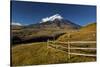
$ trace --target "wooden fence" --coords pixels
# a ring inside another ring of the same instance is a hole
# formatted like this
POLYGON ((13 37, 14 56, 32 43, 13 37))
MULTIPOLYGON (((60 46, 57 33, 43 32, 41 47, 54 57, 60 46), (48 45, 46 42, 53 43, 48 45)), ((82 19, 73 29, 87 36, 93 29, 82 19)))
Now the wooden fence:
MULTIPOLYGON (((80 43, 80 45, 83 45, 83 44, 88 44, 88 45, 96 44, 96 41, 68 41, 68 42, 49 41, 49 40, 47 41, 47 45, 52 46, 52 47, 55 47, 56 50, 58 48, 60 47, 64 49, 67 49, 67 51, 61 50, 60 48, 59 50, 64 51, 65 52, 68 53, 68 57, 70 59, 70 55, 91 56, 91 57, 96 57, 96 54, 83 54, 83 53, 72 53, 71 50, 74 50, 74 49, 79 49, 79 50, 96 50, 96 48, 83 48, 83 47, 74 47, 74 48, 71 47, 70 48, 71 44, 74 44, 74 43, 80 43), (67 44, 67 47, 65 47, 61 45, 55 45, 56 43, 60 43, 60 44, 67 44)), ((76 46, 77 44, 75 44, 76 46)), ((79 44, 78 45, 79 45, 79 44)))

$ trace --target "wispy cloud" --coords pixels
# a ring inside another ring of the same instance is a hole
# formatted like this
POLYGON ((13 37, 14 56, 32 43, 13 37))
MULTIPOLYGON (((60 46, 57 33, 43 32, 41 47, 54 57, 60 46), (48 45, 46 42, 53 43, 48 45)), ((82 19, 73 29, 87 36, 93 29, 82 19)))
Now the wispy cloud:
POLYGON ((20 23, 12 22, 12 25, 16 25, 21 26, 23 25, 20 23))

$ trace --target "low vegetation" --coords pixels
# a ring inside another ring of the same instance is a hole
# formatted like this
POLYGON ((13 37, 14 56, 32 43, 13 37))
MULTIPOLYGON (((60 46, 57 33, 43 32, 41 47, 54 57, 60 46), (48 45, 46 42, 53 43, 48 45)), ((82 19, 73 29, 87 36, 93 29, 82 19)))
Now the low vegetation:
MULTIPOLYGON (((94 23, 92 24, 90 24, 84 27, 77 31, 71 32, 69 33, 64 31, 65 34, 60 36, 56 41, 56 43, 52 44, 54 43, 49 43, 45 41, 46 42, 40 42, 30 43, 24 44, 26 43, 18 44, 17 44, 13 46, 12 46, 11 50, 12 48, 11 54, 12 52, 12 66, 17 66, 32 65, 47 64, 52 64, 65 63, 69 63, 84 62, 91 62, 96 61, 96 57, 81 56, 75 55, 70 55, 70 59, 68 56, 68 52, 67 47, 68 49, 68 44, 61 43, 57 43, 58 41, 62 42, 75 41, 96 41, 96 24, 94 23), (60 46, 58 45, 65 47, 63 48, 61 47, 55 48, 55 46, 60 46), (51 44, 53 45, 50 45, 51 44)), ((79 47, 86 48, 84 47, 89 48, 96 48, 96 44, 88 45, 90 44, 71 44, 70 48, 71 47, 77 47, 81 48, 79 47)), ((71 52, 83 53, 88 54, 96 54, 96 50, 81 50, 77 49, 75 50, 71 50, 71 52)), ((33 33, 31 34, 28 32, 25 33, 25 31, 23 32, 18 35, 18 34, 17 32, 18 37, 19 35, 21 36, 22 34, 26 37, 27 36, 29 38, 27 35, 29 35, 33 37, 34 35, 35 37, 35 34, 33 33), (24 32, 25 34, 25 35, 23 34, 24 32)), ((48 31, 46 30, 44 31, 41 32, 43 33, 36 34, 36 36, 39 36, 43 34, 44 35, 46 35, 46 33, 44 34, 43 32, 47 32, 51 34, 51 33, 55 33, 54 32, 53 30, 52 32, 48 30, 48 31)), ((21 29, 20 33, 22 31, 21 29)), ((58 33, 58 32, 59 31, 55 32, 58 33)), ((21 37, 22 39, 23 37, 23 36, 21 37)), ((61 30, 60 33, 62 32, 61 30)))
POLYGON ((42 43, 38 43, 24 44, 18 46, 14 46, 12 49, 12 64, 13 66, 18 65, 16 66, 21 65, 31 65, 44 64, 48 64, 61 63, 68 62, 67 55, 67 54, 61 51, 51 48, 47 46, 46 42, 42 43))
POLYGON ((57 41, 62 41, 63 42, 64 41, 65 42, 69 40, 70 41, 96 41, 96 23, 92 23, 94 24, 90 24, 86 26, 81 28, 81 29, 75 32, 67 33, 64 35, 60 37, 59 37, 57 41))
POLYGON ((71 59, 68 58, 68 53, 58 49, 53 48, 46 44, 48 43, 44 42, 42 42, 38 43, 40 42, 36 43, 24 44, 22 44, 12 47, 12 66, 18 66, 22 65, 20 66, 25 65, 32 65, 47 64, 52 64, 65 63, 80 62, 97 61, 96 60, 94 57, 86 57, 82 56, 70 55, 71 57, 71 59))

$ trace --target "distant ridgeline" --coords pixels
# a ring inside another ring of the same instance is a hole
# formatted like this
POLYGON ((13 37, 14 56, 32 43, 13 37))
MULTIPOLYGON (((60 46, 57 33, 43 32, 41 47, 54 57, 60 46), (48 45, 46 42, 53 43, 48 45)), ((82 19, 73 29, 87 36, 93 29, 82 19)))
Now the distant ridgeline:
POLYGON ((54 15, 48 18, 48 20, 45 20, 45 19, 40 22, 41 23, 31 24, 26 26, 16 25, 11 25, 11 35, 12 33, 11 42, 13 44, 25 43, 36 42, 44 42, 48 40, 55 40, 59 38, 61 36, 69 32, 78 31, 81 29, 79 28, 83 28, 81 26, 72 22, 68 20, 63 19, 60 15, 56 14, 58 15, 54 15))

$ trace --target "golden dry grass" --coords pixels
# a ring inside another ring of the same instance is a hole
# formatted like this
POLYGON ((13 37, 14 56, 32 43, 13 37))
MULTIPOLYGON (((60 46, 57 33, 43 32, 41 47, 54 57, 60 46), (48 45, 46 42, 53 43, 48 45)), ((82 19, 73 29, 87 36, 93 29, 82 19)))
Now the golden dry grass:
POLYGON ((46 43, 30 43, 32 44, 27 44, 19 45, 12 47, 12 65, 14 66, 18 65, 16 66, 21 65, 30 65, 45 64, 50 64, 59 63, 63 63, 68 61, 67 58, 67 54, 61 51, 48 47, 47 47, 46 43))
POLYGON ((66 33, 66 34, 59 37, 57 41, 63 41, 61 42, 65 41, 65 42, 69 40, 70 41, 96 41, 96 24, 94 23, 92 24, 90 24, 80 29, 79 31, 70 33, 66 33), (70 37, 69 38, 69 36, 70 36, 70 37))
MULTIPOLYGON (((96 61, 96 57, 89 57, 81 56, 71 55, 71 59, 69 61, 68 55, 67 53, 61 50, 53 48, 48 45, 47 46, 47 42, 37 42, 37 43, 21 44, 15 45, 17 46, 12 46, 12 66, 17 66, 28 65, 32 65, 47 64, 54 64, 63 63, 67 63, 82 62, 87 62, 96 61)), ((78 32, 71 33, 71 38, 69 39, 67 35, 68 34, 65 34, 60 37, 59 37, 57 41, 62 41, 62 42, 64 41, 65 42, 69 40, 72 41, 83 40, 81 41, 85 40, 89 40, 96 41, 96 28, 96 24, 91 24, 93 25, 89 25, 83 28, 80 28, 82 29, 78 32), (94 32, 89 32, 92 31, 94 32), (93 35, 94 33, 95 35, 93 35)), ((90 53, 96 54, 95 53, 97 52, 93 51, 86 51, 78 50, 74 50, 74 52, 85 53, 89 54, 90 53)), ((93 44, 92 46, 85 45, 79 46, 81 45, 76 46, 72 45, 71 47, 94 47, 95 49, 96 45, 97 44, 93 44)), ((62 45, 65 46, 67 45, 62 45)))
POLYGON ((66 63, 81 62, 91 62, 89 61, 93 62, 91 61, 96 61, 96 58, 95 57, 91 57, 79 56, 71 55, 71 59, 68 58, 68 54, 65 52, 61 50, 53 48, 46 44, 48 43, 45 42, 39 42, 41 43, 37 43, 23 44, 15 46, 12 47, 12 66, 19 66, 28 65, 32 65, 47 64, 51 64, 66 63))

